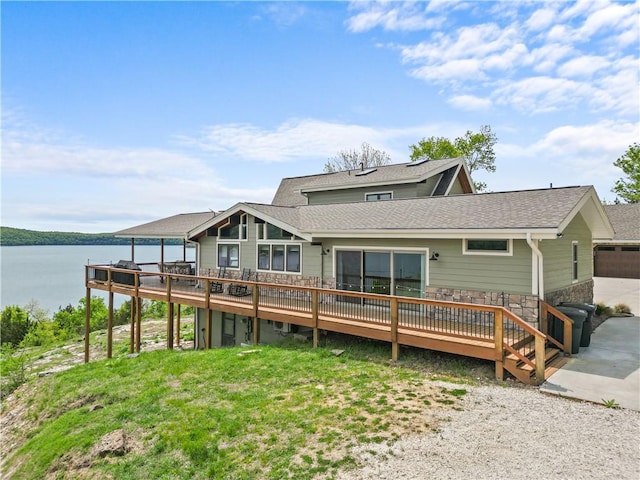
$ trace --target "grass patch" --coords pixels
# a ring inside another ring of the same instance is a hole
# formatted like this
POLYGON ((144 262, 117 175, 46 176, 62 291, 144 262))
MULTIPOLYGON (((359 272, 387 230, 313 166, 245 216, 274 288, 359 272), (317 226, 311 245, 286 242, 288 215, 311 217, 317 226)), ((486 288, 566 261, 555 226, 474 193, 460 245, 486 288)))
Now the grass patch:
POLYGON ((426 432, 433 427, 436 410, 448 409, 457 402, 456 390, 445 392, 425 382, 423 373, 417 370, 364 358, 376 355, 376 349, 361 351, 352 348, 339 358, 331 354, 332 345, 314 350, 294 344, 283 347, 260 347, 255 355, 240 355, 241 347, 204 351, 154 351, 132 358, 122 357, 84 364, 48 377, 39 378, 19 392, 29 425, 20 438, 19 447, 9 454, 6 466, 16 479, 64 476, 100 478, 285 478, 308 479, 333 477, 339 468, 352 468, 356 462, 349 451, 355 440, 361 443, 380 443, 392 441, 404 434, 426 432), (114 431, 126 439, 124 451, 105 454, 96 448, 114 431), (440 404, 443 394, 449 401, 440 404))

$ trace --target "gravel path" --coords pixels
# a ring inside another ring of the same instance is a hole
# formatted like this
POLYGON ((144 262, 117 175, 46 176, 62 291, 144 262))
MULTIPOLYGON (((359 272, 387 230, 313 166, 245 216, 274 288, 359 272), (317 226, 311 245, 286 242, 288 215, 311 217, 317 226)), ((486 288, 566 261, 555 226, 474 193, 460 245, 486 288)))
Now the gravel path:
POLYGON ((392 446, 376 445, 362 446, 356 454, 362 468, 341 474, 338 480, 393 479, 495 479, 499 478, 520 479, 640 479, 640 412, 617 409, 545 395, 535 389, 511 387, 484 386, 467 388, 463 411, 451 411, 438 432, 427 435, 403 439, 392 446))

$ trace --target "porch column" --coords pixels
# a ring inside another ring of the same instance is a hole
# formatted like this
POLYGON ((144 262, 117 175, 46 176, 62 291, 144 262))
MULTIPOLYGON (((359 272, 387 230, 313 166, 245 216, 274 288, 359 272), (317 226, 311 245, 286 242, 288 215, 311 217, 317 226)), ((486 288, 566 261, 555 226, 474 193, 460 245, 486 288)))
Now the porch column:
POLYGON ((181 306, 179 303, 177 306, 177 314, 176 335, 176 345, 180 347, 180 339, 181 319, 181 306))
POLYGON ((313 333, 313 348, 317 348, 318 346, 318 290, 314 289, 312 292, 312 311, 313 333))

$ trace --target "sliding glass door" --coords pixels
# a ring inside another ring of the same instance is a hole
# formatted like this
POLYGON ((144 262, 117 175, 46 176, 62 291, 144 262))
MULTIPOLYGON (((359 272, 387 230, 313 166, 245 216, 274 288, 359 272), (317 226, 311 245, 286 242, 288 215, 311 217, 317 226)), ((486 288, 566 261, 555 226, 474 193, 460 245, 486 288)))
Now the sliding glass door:
MULTIPOLYGON (((336 280, 338 289, 387 295, 391 294, 418 298, 422 297, 426 283, 426 252, 418 252, 386 250, 342 250, 336 249, 336 280)), ((340 299, 345 301, 360 302, 355 297, 345 297, 340 299)))

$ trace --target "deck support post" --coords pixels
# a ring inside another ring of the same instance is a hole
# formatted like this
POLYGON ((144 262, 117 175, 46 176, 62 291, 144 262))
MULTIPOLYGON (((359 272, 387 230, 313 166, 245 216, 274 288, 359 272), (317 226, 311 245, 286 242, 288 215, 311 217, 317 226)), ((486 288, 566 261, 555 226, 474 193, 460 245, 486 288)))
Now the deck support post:
POLYGON ((181 306, 179 303, 177 306, 177 310, 176 331, 176 344, 179 348, 180 344, 180 339, 181 319, 181 306))
POLYGON ((142 301, 141 297, 137 296, 136 299, 136 352, 140 353, 141 343, 141 328, 142 306, 142 301))
POLYGON ((174 319, 174 302, 168 302, 167 327, 167 349, 173 349, 174 337, 173 339, 174 333, 173 329, 174 325, 173 323, 174 319))
POLYGON ((89 347, 90 323, 91 307, 90 303, 91 297, 91 289, 87 287, 86 292, 85 317, 85 327, 84 358, 84 362, 87 363, 89 362, 89 347))
POLYGON ((207 316, 205 330, 205 348, 210 350, 211 346, 211 332, 213 320, 213 312, 211 309, 207 309, 207 316))
POLYGON ((312 311, 313 333, 313 348, 318 348, 318 338, 319 334, 318 329, 318 291, 313 289, 312 294, 312 311))
POLYGON ((113 305, 114 297, 114 293, 110 290, 108 297, 108 308, 107 331, 107 357, 108 359, 112 358, 113 334, 113 315, 114 309, 113 305))
POLYGON ((392 360, 397 361, 399 356, 398 333, 398 301, 396 297, 391 297, 390 301, 391 325, 391 331, 392 353, 392 360))
POLYGON ((541 385, 545 379, 546 361, 545 356, 546 358, 545 340, 543 336, 535 335, 535 366, 536 384, 541 385))
POLYGON ((503 311, 501 308, 497 308, 494 312, 494 331, 495 353, 495 371, 496 379, 500 381, 504 380, 504 330, 503 311))
POLYGON ((259 291, 258 285, 259 284, 255 283, 252 291, 253 313, 253 344, 258 345, 260 341, 260 321, 258 317, 259 291))
POLYGON ((130 354, 134 353, 135 326, 135 318, 136 306, 135 297, 131 297, 130 300, 130 345, 129 352, 130 354))

